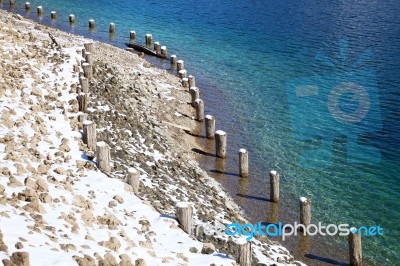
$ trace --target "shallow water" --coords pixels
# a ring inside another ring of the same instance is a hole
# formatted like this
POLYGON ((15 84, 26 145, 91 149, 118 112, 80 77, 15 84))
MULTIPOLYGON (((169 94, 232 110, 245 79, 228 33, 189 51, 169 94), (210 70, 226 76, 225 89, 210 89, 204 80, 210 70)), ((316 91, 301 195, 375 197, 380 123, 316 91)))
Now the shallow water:
MULTIPOLYGON (((384 236, 363 237, 363 258, 370 265, 396 265, 400 260, 399 232, 400 208, 399 154, 400 142, 400 108, 397 102, 400 95, 400 1, 334 1, 289 0, 278 3, 271 1, 233 1, 229 2, 197 0, 147 1, 132 0, 110 1, 31 1, 32 10, 27 16, 36 19, 36 6, 42 5, 44 9, 43 23, 122 47, 128 40, 130 30, 136 30, 139 42, 143 42, 145 33, 153 33, 153 40, 167 46, 169 54, 175 53, 184 60, 189 74, 194 74, 206 106, 206 112, 216 116, 217 128, 228 132, 228 158, 223 162, 210 156, 199 156, 204 167, 223 184, 254 221, 293 223, 298 220, 298 197, 305 196, 312 200, 312 221, 328 224, 348 223, 355 226, 368 226, 379 225, 384 228, 384 236), (268 172, 273 169, 281 173, 281 201, 278 206, 268 202, 268 172), (237 177, 237 153, 240 148, 248 148, 250 155, 250 176, 247 181, 237 177), (116 24, 117 32, 113 40, 108 35, 108 26, 111 21, 116 24), (96 31, 89 33, 86 23, 91 17, 96 20, 96 31), (69 13, 75 14, 77 22, 72 29, 68 24, 69 13), (49 13, 53 10, 57 11, 58 19, 51 22, 49 13), (333 94, 343 88, 352 88, 353 92, 333 94)), ((346 237, 329 237, 293 238, 284 242, 297 258, 313 265, 318 263, 337 264, 348 262, 346 237)), ((212 142, 200 138, 205 151, 213 152, 212 142)), ((17 2, 14 11, 25 14, 23 3, 17 2)), ((153 60, 158 65, 169 68, 169 64, 164 61, 153 60)), ((8 2, 3 1, 2 8, 9 9, 8 2)))

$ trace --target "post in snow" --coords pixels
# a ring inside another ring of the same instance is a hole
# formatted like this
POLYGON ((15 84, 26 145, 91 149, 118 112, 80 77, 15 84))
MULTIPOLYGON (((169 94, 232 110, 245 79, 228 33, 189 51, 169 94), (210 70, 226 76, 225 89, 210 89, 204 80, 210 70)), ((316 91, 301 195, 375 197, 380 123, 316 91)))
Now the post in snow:
POLYGON ((139 172, 134 172, 136 173, 128 173, 127 178, 127 182, 132 188, 135 195, 138 195, 139 190, 140 182, 139 178, 140 176, 139 172))
POLYGON ((237 244, 236 257, 236 262, 241 266, 251 266, 252 262, 252 247, 251 242, 247 241, 243 236, 239 238, 236 243, 237 244))
POLYGON ((97 141, 96 138, 96 125, 94 122, 87 120, 83 122, 83 143, 87 145, 89 149, 89 150, 94 151, 96 148, 97 141))
POLYGON ((191 235, 192 233, 193 214, 193 210, 191 205, 189 203, 185 202, 178 202, 175 207, 175 215, 179 224, 180 224, 182 228, 187 234, 191 235))
POLYGON ((110 148, 108 144, 102 141, 103 142, 97 142, 96 150, 96 154, 97 166, 100 170, 105 172, 109 172, 111 171, 110 158, 110 148))

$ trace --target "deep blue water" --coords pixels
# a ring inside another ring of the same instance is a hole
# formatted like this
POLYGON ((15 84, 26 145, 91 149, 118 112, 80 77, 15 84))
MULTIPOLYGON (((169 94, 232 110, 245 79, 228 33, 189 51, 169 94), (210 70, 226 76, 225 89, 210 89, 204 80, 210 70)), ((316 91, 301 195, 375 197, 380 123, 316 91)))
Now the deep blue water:
MULTIPOLYGON (((363 237, 363 256, 367 263, 377 265, 400 265, 400 207, 400 155, 400 104, 400 2, 395 0, 383 1, 325 1, 298 0, 278 1, 241 0, 223 1, 189 0, 153 1, 126 0, 114 1, 84 1, 34 0, 29 17, 36 19, 36 6, 41 5, 45 8, 42 22, 76 33, 121 46, 128 40, 130 30, 136 30, 139 42, 143 42, 145 33, 152 33, 154 40, 166 45, 170 54, 174 53, 184 60, 186 69, 195 76, 206 104, 206 111, 217 118, 217 128, 228 131, 229 155, 226 165, 220 166, 227 172, 236 172, 237 150, 243 147, 249 149, 251 174, 244 193, 255 197, 244 198, 233 193, 244 181, 232 176, 216 175, 217 179, 230 190, 254 220, 267 219, 272 211, 271 204, 256 199, 268 195, 264 182, 268 172, 273 168, 282 174, 282 201, 279 206, 279 219, 292 224, 297 218, 299 196, 306 196, 313 201, 313 221, 324 223, 347 223, 357 226, 379 225, 384 228, 384 237, 363 237), (115 39, 108 38, 108 24, 113 21, 118 29, 115 39), (92 34, 87 31, 87 22, 91 17, 96 20, 96 30, 92 34), (75 14, 78 23, 71 29, 67 22, 69 13, 75 14), (51 10, 57 10, 59 19, 53 23, 49 20, 51 10)), ((346 238, 338 238, 320 239, 307 251, 317 256, 333 256, 338 261, 346 261, 346 238)), ((22 2, 17 1, 14 11, 25 14, 22 2)), ((211 165, 214 159, 205 158, 204 165, 211 165)), ((160 66, 170 68, 168 63, 157 61, 160 66)), ((9 9, 5 1, 1 7, 9 9)))

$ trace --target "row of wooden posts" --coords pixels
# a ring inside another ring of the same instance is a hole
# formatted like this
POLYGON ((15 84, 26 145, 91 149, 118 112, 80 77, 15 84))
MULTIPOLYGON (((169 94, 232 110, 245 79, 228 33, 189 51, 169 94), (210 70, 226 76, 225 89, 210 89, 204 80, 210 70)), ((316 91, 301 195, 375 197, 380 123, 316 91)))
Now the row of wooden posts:
MULTIPOLYGON (((78 116, 83 125, 83 140, 90 150, 96 150, 97 165, 99 169, 105 172, 110 172, 110 155, 109 146, 104 142, 96 142, 96 125, 92 122, 86 120, 87 114, 85 114, 88 100, 88 88, 89 80, 93 78, 92 65, 93 43, 86 43, 82 54, 85 59, 82 63, 83 74, 80 78, 80 92, 78 96, 79 110, 85 113, 78 116)), ((195 119, 200 122, 205 121, 206 137, 209 139, 215 139, 215 155, 219 158, 226 158, 227 154, 227 133, 221 130, 215 130, 215 118, 211 115, 204 115, 204 103, 200 96, 199 88, 196 87, 195 77, 191 75, 187 76, 187 72, 184 67, 184 60, 177 60, 176 55, 171 55, 170 60, 171 64, 177 67, 178 75, 181 80, 183 87, 189 88, 189 92, 191 97, 191 103, 196 111, 195 119)), ((350 233, 349 238, 350 261, 351 265, 360 265, 361 257, 361 240, 359 235, 350 233)), ((270 182, 270 200, 273 202, 279 202, 279 182, 280 178, 279 173, 273 170, 269 172, 270 182)), ((311 201, 303 197, 300 200, 300 223, 307 226, 311 223, 311 201)), ((242 177, 248 177, 249 173, 249 155, 247 150, 243 148, 239 150, 239 175, 242 177)), ((177 207, 177 216, 183 228, 188 228, 187 221, 179 216, 188 217, 188 215, 183 213, 188 212, 177 207)), ((167 51, 165 46, 160 46, 160 42, 154 42, 154 50, 165 57, 167 57, 167 51)), ((130 175, 127 180, 134 188, 137 194, 138 188, 139 180, 137 175, 130 175)), ((152 45, 152 34, 145 34, 145 41, 146 45, 152 45)), ((239 250, 243 250, 244 254, 252 254, 247 250, 251 246, 240 245, 239 250)), ((131 30, 129 36, 131 41, 136 39, 136 32, 131 30)), ((89 29, 94 29, 95 23, 93 19, 89 19, 89 29)), ((71 24, 75 24, 75 17, 72 13, 68 18, 71 24)), ((43 14, 43 7, 38 5, 37 10, 39 17, 43 14)), ((111 34, 115 33, 115 24, 111 23, 109 29, 111 34)), ((55 11, 51 11, 51 19, 56 19, 57 15, 55 11)), ((25 6, 27 11, 30 10, 30 3, 26 2, 25 6)), ((250 259, 239 256, 246 261, 250 259)), ((10 4, 14 4, 14 0, 10 0, 10 4)))
MULTIPOLYGON (((91 121, 86 120, 87 116, 86 112, 88 100, 89 86, 89 82, 93 77, 92 65, 93 43, 86 43, 82 54, 85 59, 81 65, 83 72, 80 76, 79 94, 78 95, 79 111, 84 113, 78 117, 83 126, 83 142, 88 146, 89 150, 95 151, 96 162, 99 169, 105 172, 110 172, 110 149, 107 143, 103 142, 97 142, 96 135, 96 125, 91 121)), ((177 60, 176 55, 171 55, 170 59, 171 63, 177 67, 178 75, 181 80, 183 87, 187 87, 191 96, 191 103, 196 111, 195 119, 200 122, 205 121, 206 136, 209 140, 215 138, 215 143, 216 157, 221 158, 226 158, 227 148, 227 133, 221 130, 215 130, 215 118, 211 115, 204 115, 204 103, 200 97, 200 92, 195 83, 195 77, 191 75, 187 76, 187 72, 184 67, 184 60, 177 60)), ((362 265, 361 235, 350 232, 348 237, 350 261, 350 265, 362 265)), ((191 234, 192 228, 192 206, 185 204, 178 204, 176 208, 176 216, 184 231, 191 234)), ((307 227, 311 222, 311 201, 304 197, 300 197, 300 223, 307 227)), ((280 176, 276 171, 272 170, 269 174, 270 182, 270 201, 275 202, 279 202, 279 184, 280 176)), ((251 265, 251 242, 242 245, 238 245, 238 256, 237 260, 240 265, 251 265)), ((242 177, 248 177, 249 171, 248 163, 249 159, 249 155, 247 150, 243 148, 239 150, 239 175, 242 177)), ((128 174, 127 181, 133 188, 136 195, 138 193, 139 185, 139 178, 137 174, 128 174)), ((167 56, 167 50, 165 46, 161 46, 159 42, 154 42, 154 50, 166 58, 167 56)), ((152 45, 152 34, 145 34, 145 41, 146 45, 152 45)), ((115 24, 110 22, 109 29, 109 34, 115 34, 115 24)), ((89 29, 95 29, 95 20, 89 19, 89 29)), ((136 40, 136 31, 130 31, 130 41, 136 40)), ((42 6, 37 6, 37 12, 39 16, 43 16, 43 10, 42 6)), ((70 25, 75 23, 75 16, 70 13, 69 18, 70 25)), ((51 19, 56 19, 58 14, 54 11, 51 11, 51 19)), ((26 1, 25 6, 27 12, 31 9, 30 3, 26 1)), ((9 0, 11 6, 15 5, 15 0, 9 0)))
MULTIPOLYGON (((82 122, 83 133, 82 137, 84 142, 90 151, 95 151, 96 165, 102 172, 109 173, 111 170, 111 165, 110 148, 108 144, 103 141, 98 142, 96 135, 96 125, 94 122, 87 120, 87 107, 89 92, 89 83, 93 76, 92 68, 93 58, 93 43, 85 43, 84 46, 86 48, 82 50, 82 54, 85 60, 82 60, 81 65, 83 72, 80 72, 77 101, 78 99, 79 110, 82 114, 79 115, 79 122, 82 122)), ((176 204, 176 217, 183 230, 190 235, 192 235, 193 229, 193 209, 190 204, 181 202, 176 204)), ((244 244, 238 244, 237 251, 237 262, 242 266, 247 266, 251 265, 251 241, 244 244)), ((138 173, 129 173, 126 182, 131 185, 135 194, 138 195, 140 182, 138 173)), ((74 70, 77 71, 78 67, 74 70)))
MULTIPOLYGON (((177 63, 178 76, 181 80, 183 87, 189 88, 189 92, 191 96, 191 103, 195 110, 195 119, 200 122, 205 121, 206 138, 211 139, 215 138, 215 156, 224 159, 227 155, 227 133, 221 130, 216 130, 215 123, 215 118, 211 115, 204 115, 204 103, 200 98, 200 92, 195 83, 195 77, 190 75, 186 76, 187 72, 184 68, 184 60, 178 60, 177 62, 175 54, 171 59, 171 64, 177 63)), ((362 264, 361 235, 351 232, 348 237, 350 265, 356 265, 358 266, 362 264)), ((304 197, 299 198, 300 206, 300 223, 306 227, 311 224, 311 201, 304 197)), ((279 190, 280 176, 278 172, 274 170, 269 172, 270 190, 270 201, 275 203, 279 202, 279 190)), ((243 148, 240 148, 238 153, 239 157, 239 173, 240 177, 247 178, 249 175, 249 154, 247 150, 243 148)), ((247 256, 251 256, 251 252, 247 252, 250 247, 250 243, 247 245, 240 245, 238 256, 243 260, 241 265, 250 265, 252 260, 247 256), (243 254, 247 254, 245 257, 243 254), (241 254, 240 251, 244 252, 241 254)), ((184 228, 190 228, 190 221, 186 220, 189 215, 185 213, 185 209, 190 214, 191 212, 190 207, 186 206, 185 208, 177 207, 177 214, 178 220, 181 214, 182 223, 187 223, 189 224, 182 227, 184 228)))

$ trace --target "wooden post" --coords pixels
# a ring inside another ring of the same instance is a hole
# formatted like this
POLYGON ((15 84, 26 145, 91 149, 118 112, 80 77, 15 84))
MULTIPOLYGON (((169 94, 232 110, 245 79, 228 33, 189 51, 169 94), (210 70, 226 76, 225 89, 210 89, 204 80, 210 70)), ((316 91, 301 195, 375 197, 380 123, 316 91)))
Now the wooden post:
POLYGON ((188 78, 182 78, 182 85, 184 88, 188 88, 189 86, 188 78))
POLYGON ((114 35, 115 33, 115 23, 110 23, 109 28, 109 34, 114 35))
POLYGON ((80 93, 77 97, 79 107, 79 111, 81 112, 85 112, 87 111, 88 99, 88 95, 85 93, 80 93))
POLYGON ((14 6, 15 4, 15 0, 9 0, 9 2, 10 6, 14 6))
POLYGON ((304 197, 301 197, 300 200, 300 224, 303 224, 306 228, 311 222, 311 201, 304 197))
POLYGON ((192 229, 193 211, 192 206, 189 205, 189 203, 183 202, 179 202, 176 204, 175 213, 178 222, 181 226, 184 231, 190 235, 192 234, 192 229))
POLYGON ((37 9, 38 16, 42 16, 43 14, 43 10, 42 6, 38 6, 37 9))
POLYGON ((84 113, 83 113, 78 116, 78 120, 80 123, 82 128, 83 128, 83 124, 86 120, 87 121, 88 114, 84 113))
POLYGON ((83 93, 87 93, 89 92, 88 87, 89 89, 89 84, 88 79, 84 77, 80 77, 79 80, 81 88, 83 93))
POLYGON ((252 251, 251 242, 247 242, 244 238, 244 240, 240 239, 237 243, 237 251, 236 262, 241 266, 251 266, 252 264, 252 251))
POLYGON ((249 172, 248 165, 248 153, 246 149, 240 149, 239 152, 239 173, 241 177, 248 177, 249 172))
POLYGON ((191 96, 191 104, 194 108, 195 104, 194 106, 195 103, 195 100, 199 99, 200 93, 199 89, 197 87, 193 87, 189 89, 189 92, 191 96))
POLYGON ((220 130, 217 130, 215 133, 215 140, 216 156, 220 158, 226 158, 227 137, 227 135, 224 131, 220 130))
POLYGON ((127 177, 127 182, 133 189, 134 194, 137 195, 138 195, 140 183, 139 176, 140 178, 140 174, 137 172, 135 173, 129 173, 127 177))
POLYGON ((177 70, 180 71, 180 70, 184 69, 184 61, 182 60, 178 60, 177 63, 177 70))
POLYGON ((150 34, 146 34, 145 37, 145 41, 146 45, 151 45, 152 43, 152 35, 150 34))
POLYGON ((270 200, 273 202, 278 202, 279 200, 279 190, 280 176, 276 171, 272 170, 269 175, 270 177, 270 200))
POLYGON ((51 19, 54 20, 57 18, 57 14, 56 11, 51 11, 51 19))
POLYGON ((95 21, 92 19, 90 19, 88 23, 89 23, 89 28, 90 30, 94 30, 95 26, 95 21))
POLYGON ((93 54, 94 52, 94 43, 85 43, 84 45, 85 51, 90 53, 93 54))
POLYGON ((193 75, 189 75, 188 77, 189 83, 189 88, 194 87, 196 86, 195 81, 195 77, 193 75))
POLYGON ((84 74, 84 78, 85 77, 89 80, 91 80, 93 78, 93 74, 92 65, 87 63, 83 63, 82 66, 84 74))
POLYGON ((93 64, 92 54, 89 52, 85 52, 85 59, 86 63, 87 63, 91 65, 93 64))
POLYGON ((194 105, 195 103, 196 115, 196 120, 200 122, 202 122, 204 119, 204 104, 203 100, 199 99, 196 99, 194 105))
POLYGON ((159 42, 155 42, 154 45, 154 49, 158 55, 159 54, 161 53, 161 46, 159 42))
POLYGON ((207 115, 206 114, 205 119, 206 137, 209 139, 213 139, 215 135, 215 120, 213 116, 211 115, 207 115))
POLYGON ((349 255, 350 261, 350 265, 353 266, 362 266, 362 254, 361 235, 357 232, 357 228, 352 227, 348 236, 349 255))
POLYGON ((30 11, 31 8, 30 3, 31 2, 27 2, 26 1, 25 6, 26 11, 30 11))
POLYGON ((97 139, 96 134, 96 125, 94 122, 87 120, 82 123, 83 125, 83 143, 88 145, 89 150, 94 151, 96 148, 97 139))
POLYGON ((177 63, 177 56, 175 55, 171 55, 170 59, 171 65, 176 65, 177 63))
POLYGON ((187 71, 184 69, 180 70, 179 69, 178 76, 180 78, 186 78, 187 76, 187 71))
POLYGON ((134 41, 136 38, 136 32, 134 31, 130 31, 130 41, 134 41))
POLYGON ((97 165, 100 170, 105 172, 109 172, 111 171, 110 160, 110 149, 108 144, 102 141, 103 142, 97 142, 96 151, 97 165))
POLYGON ((163 58, 167 58, 168 56, 167 50, 166 46, 161 46, 161 55, 163 58))
POLYGON ((70 24, 74 24, 75 22, 75 16, 72 14, 70 14, 69 17, 69 22, 70 24))

